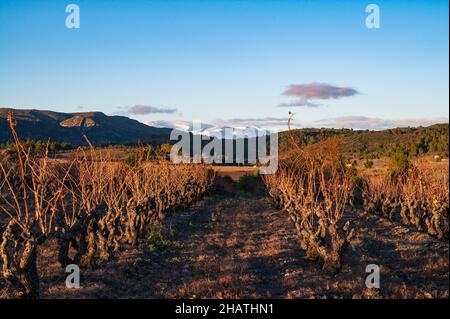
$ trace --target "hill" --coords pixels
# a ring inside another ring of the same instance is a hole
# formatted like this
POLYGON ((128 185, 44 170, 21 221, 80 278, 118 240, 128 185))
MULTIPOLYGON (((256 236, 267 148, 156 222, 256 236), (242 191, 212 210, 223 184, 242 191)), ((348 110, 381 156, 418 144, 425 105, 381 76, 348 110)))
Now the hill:
POLYGON ((305 146, 319 142, 327 138, 335 137, 339 140, 342 151, 352 157, 359 158, 374 158, 386 156, 398 149, 402 149, 410 155, 415 156, 428 153, 442 153, 448 156, 449 148, 449 124, 436 124, 428 127, 406 128, 397 128, 378 131, 343 129, 297 129, 290 132, 280 132, 280 150, 288 144, 289 134, 293 135, 295 139, 305 146))
POLYGON ((99 146, 112 144, 151 143, 160 143, 165 142, 169 139, 170 129, 151 127, 132 119, 122 116, 108 116, 100 112, 70 113, 62 113, 49 111, 33 110, 24 110, 0 108, 0 144, 6 143, 11 137, 7 121, 7 115, 9 111, 14 112, 14 116, 17 120, 17 132, 22 139, 39 140, 50 140, 54 142, 60 142, 68 143, 74 146, 87 145, 83 135, 84 133, 94 145, 99 146))
MULTIPOLYGON (((108 116, 100 112, 69 113, 35 110, 0 109, 0 144, 5 144, 11 137, 6 119, 9 111, 13 111, 18 123, 17 132, 22 139, 50 141, 57 143, 67 143, 73 146, 87 145, 82 135, 85 134, 95 146, 143 143, 160 144, 169 142, 169 136, 172 128, 158 127, 152 127, 132 119, 122 116, 108 116)), ((338 137, 343 152, 354 158, 375 158, 385 156, 400 148, 413 156, 430 153, 441 153, 448 156, 449 148, 449 124, 435 124, 429 127, 405 128, 397 128, 378 131, 343 129, 309 128, 280 132, 279 135, 281 152, 289 145, 287 141, 291 133, 304 146, 316 143, 330 137, 338 137)), ((206 145, 208 140, 201 142, 206 145)))

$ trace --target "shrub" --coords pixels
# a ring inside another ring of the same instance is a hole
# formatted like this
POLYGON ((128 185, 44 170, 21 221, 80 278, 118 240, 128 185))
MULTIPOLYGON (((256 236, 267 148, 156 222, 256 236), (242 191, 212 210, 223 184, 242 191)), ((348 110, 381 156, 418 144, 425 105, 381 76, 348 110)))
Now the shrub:
POLYGON ((349 203, 351 206, 360 205, 363 203, 362 192, 364 185, 364 177, 360 174, 355 166, 350 166, 352 167, 347 167, 346 171, 352 183, 352 192, 349 198, 349 203))
POLYGON ((236 189, 239 191, 245 192, 260 196, 265 194, 265 190, 264 185, 261 178, 257 172, 256 174, 250 175, 244 175, 240 177, 236 184, 236 189))
POLYGON ((131 167, 136 167, 139 163, 150 160, 155 157, 155 151, 152 145, 147 145, 149 146, 141 147, 130 150, 127 156, 123 161, 123 163, 131 167))
POLYGON ((404 152, 400 150, 398 150, 391 154, 388 166, 387 175, 392 179, 404 179, 406 176, 410 167, 410 161, 408 155, 404 152))
POLYGON ((215 193, 227 196, 233 196, 235 195, 236 183, 230 176, 217 176, 214 181, 214 191, 215 193))

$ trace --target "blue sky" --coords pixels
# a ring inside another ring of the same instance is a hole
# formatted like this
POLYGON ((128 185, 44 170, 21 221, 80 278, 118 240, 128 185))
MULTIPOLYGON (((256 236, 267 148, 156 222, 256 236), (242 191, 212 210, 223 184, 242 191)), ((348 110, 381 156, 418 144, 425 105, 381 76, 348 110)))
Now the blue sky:
POLYGON ((364 127, 378 128, 376 123, 407 124, 448 120, 449 92, 448 1, 440 1, 155 1, 80 1, 1 0, 0 5, 0 107, 34 108, 68 112, 95 110, 108 114, 121 113, 142 121, 183 119, 219 123, 263 123, 265 119, 281 119, 294 110, 298 124, 308 125, 364 127), (292 102, 293 98, 282 94, 293 85, 309 85, 313 83, 354 89, 358 94, 326 99, 310 99, 318 107, 279 107, 280 104, 292 102), (378 4, 381 11, 381 29, 366 29, 366 5, 372 2, 378 4), (71 3, 79 4, 81 28, 69 30, 65 25, 65 7, 71 3), (138 113, 130 111, 135 105, 149 107, 138 113))

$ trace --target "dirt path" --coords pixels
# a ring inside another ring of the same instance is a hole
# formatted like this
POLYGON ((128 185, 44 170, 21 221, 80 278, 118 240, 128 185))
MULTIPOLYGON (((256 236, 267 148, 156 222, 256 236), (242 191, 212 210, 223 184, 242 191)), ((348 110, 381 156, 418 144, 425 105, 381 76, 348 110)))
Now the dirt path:
POLYGON ((69 290, 64 287, 64 275, 54 261, 54 251, 48 249, 42 252, 44 256, 40 258, 43 297, 50 298, 222 298, 357 298, 378 297, 411 298, 448 297, 448 243, 439 242, 426 235, 415 232, 405 227, 356 212, 353 219, 358 233, 349 250, 341 273, 336 276, 325 275, 320 269, 320 264, 303 260, 303 252, 299 249, 293 225, 288 221, 286 213, 273 208, 266 198, 226 197, 215 196, 206 199, 187 212, 177 215, 170 226, 166 223, 160 232, 155 232, 153 236, 142 243, 139 249, 131 248, 120 254, 117 259, 96 270, 83 270, 82 288, 78 290, 69 290), (365 288, 365 266, 371 262, 381 266, 381 289, 375 292, 365 288))

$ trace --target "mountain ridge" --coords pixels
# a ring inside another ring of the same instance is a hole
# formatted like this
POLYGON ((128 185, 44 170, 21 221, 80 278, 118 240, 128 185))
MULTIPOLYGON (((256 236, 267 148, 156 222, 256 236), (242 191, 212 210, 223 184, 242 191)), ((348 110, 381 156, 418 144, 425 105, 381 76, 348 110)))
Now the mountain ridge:
POLYGON ((124 116, 115 115, 109 116, 101 112, 85 112, 67 113, 44 110, 26 109, 0 108, 0 145, 11 139, 11 135, 7 121, 8 112, 12 112, 14 117, 17 121, 17 125, 16 130, 21 139, 46 140, 69 143, 74 146, 87 145, 83 134, 88 137, 91 143, 97 146, 112 144, 151 143, 165 141, 169 139, 171 129, 152 127, 124 116))

